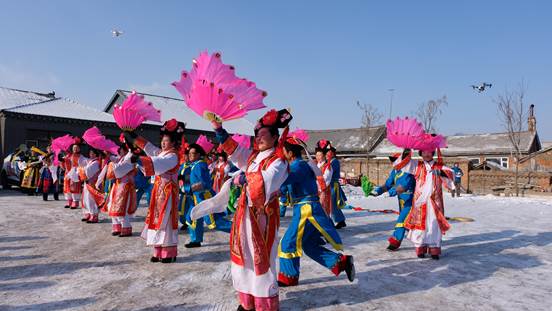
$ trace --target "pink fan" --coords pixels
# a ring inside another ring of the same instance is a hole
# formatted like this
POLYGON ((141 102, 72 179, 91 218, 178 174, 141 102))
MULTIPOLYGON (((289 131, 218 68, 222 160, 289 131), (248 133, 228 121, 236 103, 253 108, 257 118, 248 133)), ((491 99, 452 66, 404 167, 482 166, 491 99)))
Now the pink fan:
POLYGON ((233 140, 240 146, 244 148, 245 149, 250 149, 251 143, 251 137, 246 135, 236 134, 235 133, 232 137, 233 140))
POLYGON ((220 122, 240 118, 246 115, 249 111, 264 108, 263 99, 267 93, 256 87, 255 83, 235 76, 233 67, 228 65, 223 64, 220 58, 220 53, 215 53, 210 55, 206 52, 202 52, 194 63, 191 73, 184 71, 182 72, 180 81, 173 82, 172 84, 182 96, 187 106, 199 115, 210 121, 215 121, 220 122))
POLYGON ((63 151, 68 151, 71 145, 75 142, 75 138, 68 134, 67 133, 66 135, 53 139, 51 143, 51 147, 54 153, 54 164, 57 165, 59 164, 58 157, 62 150, 63 151))
POLYGON ((206 153, 209 153, 212 149, 214 146, 214 144, 209 141, 205 135, 200 135, 197 140, 196 143, 198 145, 202 147, 206 153))
POLYGON ((115 105, 113 112, 114 119, 120 128, 125 131, 133 131, 145 121, 152 121, 161 122, 161 111, 155 108, 152 103, 145 101, 143 96, 133 91, 125 100, 121 106, 115 105))
POLYGON ((415 119, 410 119, 406 117, 402 119, 398 117, 394 120, 388 120, 386 125, 387 127, 387 139, 393 144, 398 147, 402 148, 417 149, 416 147, 420 142, 421 136, 425 134, 424 130, 421 124, 415 119))
POLYGON ((290 137, 294 137, 292 138, 298 139, 304 142, 307 142, 309 139, 310 138, 308 133, 304 130, 302 129, 298 129, 294 131, 289 133, 287 136, 290 137))
POLYGON ((446 148, 447 146, 446 138, 444 136, 440 135, 436 135, 428 134, 427 133, 422 135, 420 140, 419 141, 413 148, 414 149, 425 151, 434 151, 438 148, 446 148))
POLYGON ((85 131, 83 138, 87 144, 94 148, 99 150, 108 151, 113 154, 117 154, 118 146, 112 141, 106 138, 97 127, 94 126, 85 131))

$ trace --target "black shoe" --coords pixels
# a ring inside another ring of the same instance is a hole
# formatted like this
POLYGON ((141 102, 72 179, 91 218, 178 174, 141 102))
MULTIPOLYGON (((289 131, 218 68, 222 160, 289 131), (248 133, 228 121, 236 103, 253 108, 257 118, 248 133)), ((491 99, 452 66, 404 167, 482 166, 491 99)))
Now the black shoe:
POLYGON ((389 244, 387 248, 387 250, 391 251, 395 251, 399 249, 399 247, 391 244, 389 244))
POLYGON ((112 236, 119 236, 120 234, 120 232, 112 232, 112 234, 111 232, 112 236))
POLYGON ((163 263, 171 263, 176 261, 176 257, 171 257, 169 258, 162 258, 161 261, 163 263))
POLYGON ((335 226, 336 229, 340 229, 345 227, 347 226, 345 222, 346 221, 340 221, 342 222, 338 222, 335 226))
POLYGON ((291 286, 282 282, 279 281, 277 282, 279 287, 288 287, 291 286))
POLYGON ((88 218, 82 218, 81 221, 84 222, 88 222, 88 218))
POLYGON ((70 206, 69 205, 65 205, 64 208, 70 208, 70 206))
POLYGON ((152 256, 150 259, 150 262, 155 262, 153 263, 158 262, 161 260, 157 257, 152 256))
POLYGON ((421 259, 424 258, 425 258, 425 254, 418 254, 417 257, 421 259))
POLYGON ((440 258, 440 256, 438 255, 431 255, 431 259, 435 260, 439 260, 440 258))
POLYGON ((246 309, 241 305, 239 305, 237 309, 237 311, 255 311, 255 309, 251 309, 251 310, 246 309))
POLYGON ((188 225, 187 224, 183 224, 180 229, 180 230, 184 231, 188 229, 188 225))
POLYGON ((186 249, 187 248, 196 248, 201 247, 201 243, 199 242, 191 242, 187 244, 185 244, 186 249))
POLYGON ((348 280, 351 282, 353 282, 355 278, 356 274, 356 269, 355 269, 353 256, 347 255, 346 258, 346 262, 345 271, 347 275, 348 280))

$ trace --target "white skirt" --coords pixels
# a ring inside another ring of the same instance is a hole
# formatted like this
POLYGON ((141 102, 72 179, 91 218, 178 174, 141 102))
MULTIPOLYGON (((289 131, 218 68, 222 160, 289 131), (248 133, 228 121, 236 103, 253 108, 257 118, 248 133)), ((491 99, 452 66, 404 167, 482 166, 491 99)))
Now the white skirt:
POLYGON ((408 231, 407 236, 408 239, 413 242, 416 247, 426 246, 431 247, 441 247, 442 235, 436 216, 432 203, 430 201, 427 203, 426 220, 426 230, 419 230, 415 229, 408 231))
POLYGON ((171 207, 170 203, 173 198, 169 197, 168 203, 165 209, 165 213, 159 230, 149 229, 147 223, 142 232, 141 237, 146 240, 146 246, 161 246, 165 247, 178 245, 178 229, 173 229, 170 221, 171 207))
POLYGON ((256 275, 254 268, 253 259, 254 250, 253 247, 251 221, 249 218, 249 211, 247 208, 245 212, 244 222, 242 225, 242 236, 247 238, 241 242, 244 244, 243 250, 244 250, 243 256, 244 266, 240 266, 232 262, 231 265, 231 270, 233 285, 236 291, 243 293, 249 294, 255 297, 262 297, 266 298, 278 295, 278 289, 276 263, 279 237, 277 232, 271 249, 270 258, 270 266, 269 271, 261 275, 256 275))

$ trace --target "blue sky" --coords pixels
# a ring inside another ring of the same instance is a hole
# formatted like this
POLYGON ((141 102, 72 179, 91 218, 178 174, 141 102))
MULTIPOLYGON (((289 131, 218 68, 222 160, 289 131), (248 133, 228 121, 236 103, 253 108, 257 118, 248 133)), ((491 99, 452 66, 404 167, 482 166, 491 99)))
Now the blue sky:
POLYGON ((190 67, 191 59, 204 49, 222 52, 224 61, 236 66, 238 74, 254 81, 269 94, 265 103, 271 107, 292 107, 296 126, 311 129, 355 127, 360 125, 360 113, 355 104, 357 100, 374 105, 387 117, 389 110, 389 88, 395 88, 393 115, 410 115, 420 102, 446 95, 450 102, 436 126, 444 134, 494 132, 502 131, 493 97, 506 88, 513 88, 523 79, 528 86, 527 101, 536 105, 539 132, 542 140, 552 141, 552 122, 547 121, 552 115, 552 2, 548 1, 143 1, 0 1, 0 85, 38 91, 54 90, 58 94, 98 108, 103 107, 118 88, 179 97, 169 84, 179 78, 180 70, 190 67), (482 81, 494 84, 488 92, 477 94, 468 86, 482 81), (124 36, 112 39, 111 28, 124 30, 124 36))

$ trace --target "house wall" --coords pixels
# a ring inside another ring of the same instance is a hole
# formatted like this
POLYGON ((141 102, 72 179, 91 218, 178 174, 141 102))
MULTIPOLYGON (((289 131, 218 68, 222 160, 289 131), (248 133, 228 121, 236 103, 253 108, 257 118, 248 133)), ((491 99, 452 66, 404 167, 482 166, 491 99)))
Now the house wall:
POLYGON ((533 157, 525 161, 520 163, 520 170, 524 171, 545 172, 552 172, 552 148, 550 151, 544 152, 533 157))
MULTIPOLYGON (((470 188, 473 193, 482 194, 492 193, 494 187, 505 187, 512 189, 515 181, 515 173, 511 171, 485 171, 479 170, 470 172, 470 188)), ((532 172, 524 172, 519 174, 518 183, 521 185, 530 185, 534 186, 534 190, 528 190, 528 192, 552 192, 552 173, 532 172)))
MULTIPOLYGON (((340 159, 341 167, 341 172, 344 177, 355 177, 361 174, 367 176, 374 183, 381 186, 387 179, 392 168, 391 162, 387 159, 371 159, 369 160, 357 158, 347 158, 345 159, 340 159)), ((452 167, 455 162, 458 162, 460 167, 464 173, 462 180, 462 188, 469 191, 470 185, 469 186, 470 179, 469 162, 467 159, 457 158, 445 158, 445 165, 452 167)))

